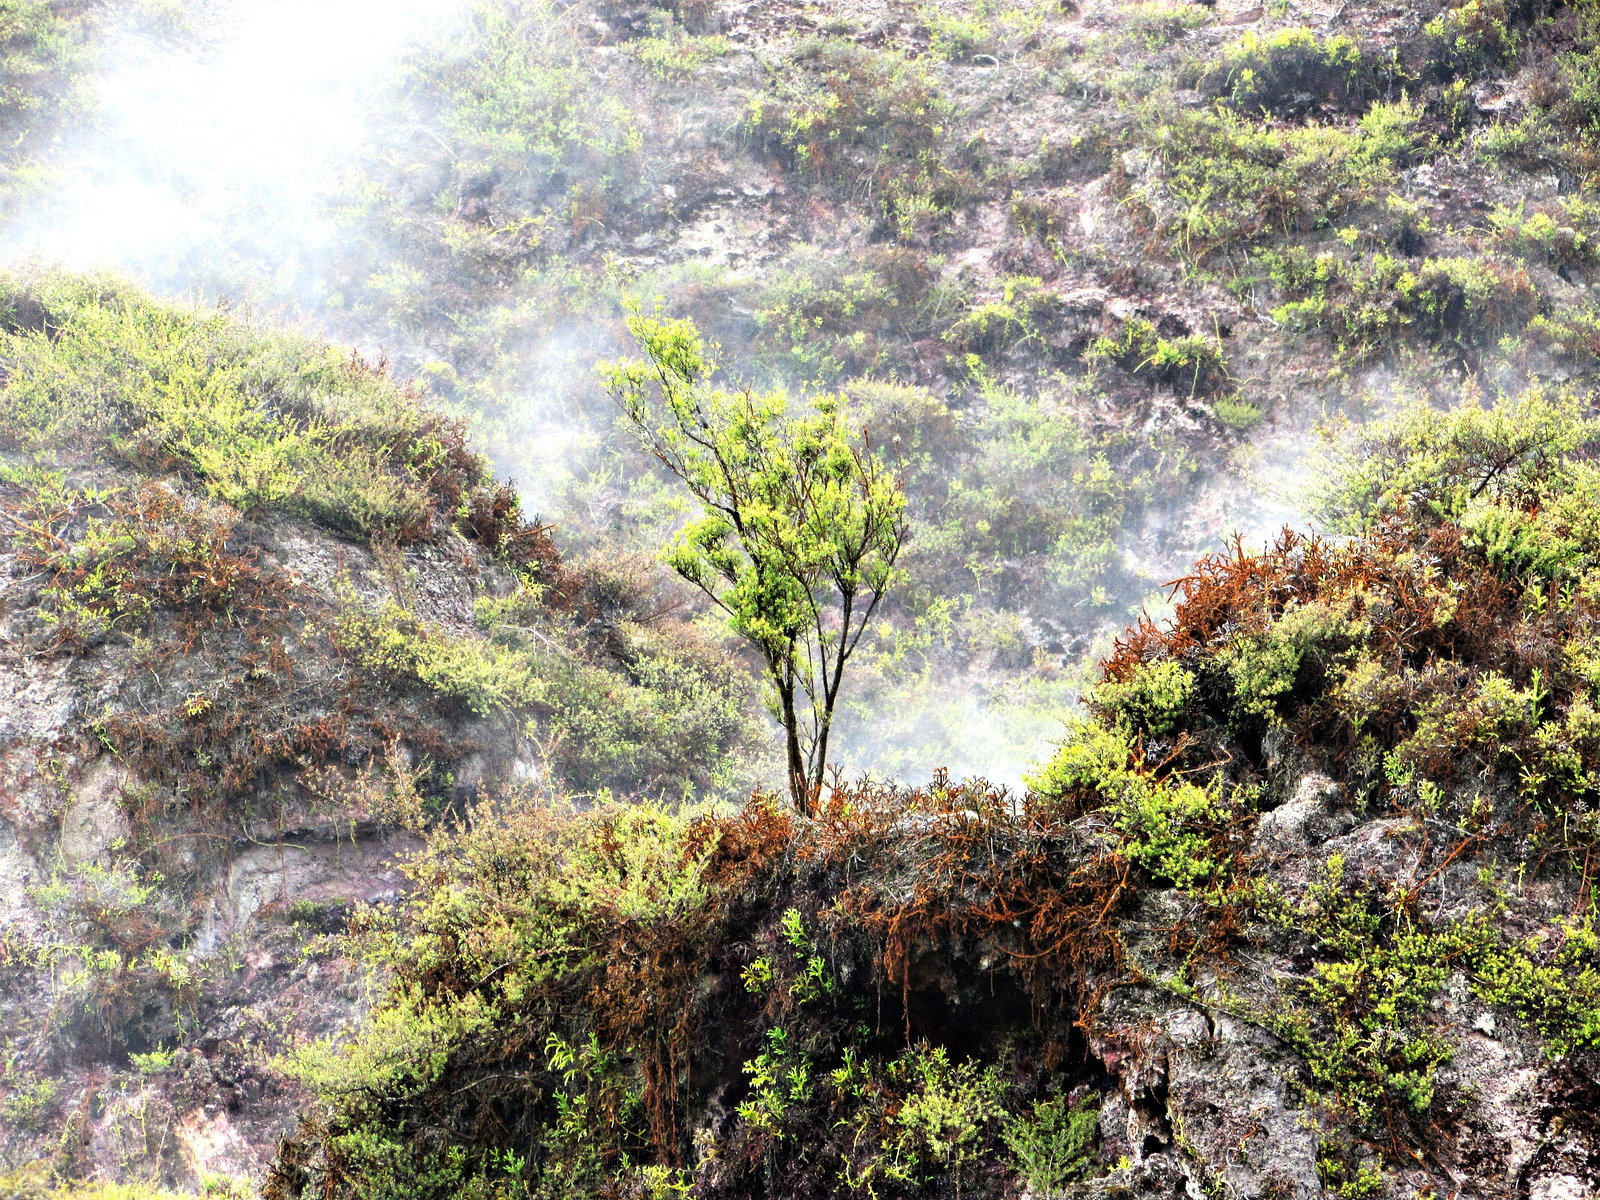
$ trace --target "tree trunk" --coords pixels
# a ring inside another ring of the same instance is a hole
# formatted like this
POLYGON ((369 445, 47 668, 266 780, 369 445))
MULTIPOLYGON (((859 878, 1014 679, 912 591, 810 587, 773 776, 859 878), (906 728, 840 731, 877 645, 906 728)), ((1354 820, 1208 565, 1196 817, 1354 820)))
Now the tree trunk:
POLYGON ((791 799, 796 811, 804 815, 811 815, 813 791, 809 783, 806 767, 800 747, 798 718, 795 707, 795 684, 792 675, 777 679, 782 721, 785 733, 787 762, 791 799))

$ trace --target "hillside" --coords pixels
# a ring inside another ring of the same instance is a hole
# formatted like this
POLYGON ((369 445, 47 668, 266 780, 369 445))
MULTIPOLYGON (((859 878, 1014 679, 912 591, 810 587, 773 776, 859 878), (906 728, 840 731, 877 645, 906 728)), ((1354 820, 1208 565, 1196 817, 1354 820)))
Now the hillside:
POLYGON ((1595 17, 1584 4, 1019 3, 550 4, 524 0, 483 5, 463 28, 403 66, 347 198, 344 252, 317 302, 346 336, 374 328, 473 425, 482 445, 585 545, 650 547, 676 519, 647 464, 611 430, 612 410, 588 366, 629 350, 621 298, 658 298, 721 343, 727 368, 758 383, 841 388, 879 445, 898 446, 912 504, 911 574, 851 698, 850 750, 910 780, 943 766, 1018 782, 1019 764, 1048 752, 1058 710, 1139 606, 1237 527, 1264 538, 1297 513, 1281 488, 1315 420, 1364 419, 1404 401, 1593 376, 1592 53, 1595 17))
MULTIPOLYGON (((239 197, 238 226, 175 222, 168 249, 67 270, 28 260, 28 233, 74 205, 84 161, 122 170, 116 138, 163 102, 117 86, 232 58, 254 2, 18 3, 0 6, 0 217, 10 231, 0 310, 0 1200, 894 1197, 1574 1200, 1600 1195, 1600 943, 1590 871, 1600 819, 1600 418, 1596 417, 1600 10, 1589 1, 1382 2, 505 0, 405 7, 426 36, 393 62, 350 56, 359 151, 298 203, 324 223, 295 243, 270 191, 239 197)), ((175 178, 237 183, 198 134, 175 178)), ((166 170, 155 132, 126 153, 154 194, 166 170)))
POLYGON ((395 898, 404 885, 392 862, 445 814, 498 787, 665 789, 726 786, 740 776, 752 690, 740 667, 686 628, 656 620, 650 590, 626 572, 568 572, 543 528, 524 522, 516 499, 463 444, 461 429, 376 368, 323 347, 152 300, 107 281, 44 276, 8 281, 0 314, 6 379, 0 390, 0 503, 5 523, 3 821, 6 1084, 4 1142, 13 1163, 29 1161, 44 1137, 64 1171, 185 1180, 258 1171, 297 1114, 297 1096, 269 1059, 307 1033, 338 1029, 365 996, 363 979, 329 935, 356 904, 395 898))

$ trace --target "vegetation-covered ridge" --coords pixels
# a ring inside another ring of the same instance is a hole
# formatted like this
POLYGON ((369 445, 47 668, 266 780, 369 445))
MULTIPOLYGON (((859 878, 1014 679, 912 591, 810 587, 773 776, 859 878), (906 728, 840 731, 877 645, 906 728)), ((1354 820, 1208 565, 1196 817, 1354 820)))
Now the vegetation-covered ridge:
POLYGON ((162 303, 109 280, 42 274, 0 282, 0 665, 6 684, 0 738, 0 1030, 0 1185, 33 1190, 115 1160, 117 1177, 200 1184, 204 1171, 249 1175, 295 1118, 295 1087, 269 1057, 301 1034, 334 1029, 359 990, 361 971, 317 938, 341 926, 351 906, 397 886, 385 862, 430 825, 513 779, 551 792, 653 797, 747 789, 760 732, 744 667, 677 619, 642 563, 564 564, 545 525, 524 519, 514 492, 467 449, 460 427, 377 366, 303 338, 262 331, 225 314, 162 303), (184 1119, 207 1104, 252 1123, 189 1160, 184 1119))
POLYGON ((429 408, 411 391, 357 358, 308 341, 251 330, 229 316, 157 304, 122 283, 53 275, 6 280, 0 306, 7 380, 0 392, 0 445, 32 463, 52 467, 115 463, 153 476, 178 471, 209 498, 245 513, 276 510, 304 516, 335 533, 395 544, 426 540, 455 529, 520 566, 548 553, 538 530, 520 525, 516 500, 467 446, 461 425, 429 408))
POLYGON ((1600 427, 1572 397, 1535 392, 1491 407, 1411 412, 1362 436, 1325 487, 1324 520, 1350 534, 1338 542, 1288 533, 1266 550, 1219 553, 1178 584, 1173 618, 1133 629, 1108 660, 1083 720, 1023 795, 941 778, 920 789, 838 784, 809 818, 759 794, 740 810, 604 808, 583 812, 507 794, 412 861, 413 898, 357 922, 352 942, 391 978, 387 997, 353 1043, 305 1046, 293 1066, 325 1103, 274 1168, 269 1194, 400 1195, 1108 1195, 1187 1178, 1209 1194, 1395 1196, 1469 1178, 1482 1196, 1555 1173, 1593 1179, 1595 1054, 1600 1045, 1600 950, 1590 878, 1600 744, 1593 734, 1600 536, 1591 528, 1600 427), (1528 1082, 1511 1098, 1493 1076, 1514 1066, 1528 1082), (1556 1120, 1572 1141, 1538 1142, 1556 1120))

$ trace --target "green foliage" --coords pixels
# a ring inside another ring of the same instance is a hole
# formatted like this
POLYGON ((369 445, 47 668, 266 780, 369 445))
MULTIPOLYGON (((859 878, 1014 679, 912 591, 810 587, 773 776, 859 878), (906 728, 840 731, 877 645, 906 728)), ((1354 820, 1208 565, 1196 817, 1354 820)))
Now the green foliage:
POLYGON ((158 1045, 157 1047, 147 1052, 130 1054, 129 1059, 132 1066, 142 1075, 153 1075, 160 1074, 170 1069, 174 1063, 175 1051, 158 1045))
POLYGON ((1524 169, 1535 169, 1559 163, 1565 158, 1562 134, 1559 126, 1549 113, 1535 109, 1522 113, 1516 120, 1506 119, 1493 123, 1475 135, 1474 145, 1486 154, 1509 165, 1524 169))
MULTIPOLYGON (((1590 0, 1580 0, 1570 6, 1568 18, 1572 35, 1571 44, 1556 57, 1554 79, 1545 78, 1534 96, 1540 111, 1528 114, 1522 121, 1525 125, 1543 118, 1576 134, 1580 149, 1592 149, 1600 145, 1600 70, 1595 61, 1594 50, 1600 43, 1600 9, 1590 0)), ((1549 158, 1556 160, 1565 157, 1558 142, 1549 158)))
POLYGON ((88 44, 94 16, 81 7, 51 3, 47 0, 5 0, 0 5, 0 128, 5 138, 8 191, 19 174, 23 179, 29 152, 60 125, 89 106, 79 80, 92 61, 88 44))
POLYGON ((228 317, 154 302, 131 289, 101 280, 49 275, 0 284, 0 357, 6 376, 0 391, 0 444, 37 456, 104 456, 154 473, 180 469, 214 498, 241 511, 276 509, 300 514, 341 533, 368 539, 409 540, 431 536, 493 487, 485 464, 465 448, 463 431, 382 373, 328 348, 280 335, 258 334, 228 317))
POLYGON ((452 1052, 468 1040, 493 1030, 499 1011, 482 997, 472 993, 447 1006, 431 1004, 417 986, 397 989, 364 1027, 358 1041, 342 1046, 329 1041, 318 1041, 297 1049, 285 1065, 294 1075, 333 1103, 356 1103, 361 1097, 391 1094, 408 1095, 426 1088, 446 1069, 452 1052))
POLYGON ((938 172, 937 159, 931 157, 944 135, 942 122, 950 116, 950 105, 941 98, 935 80, 924 66, 892 52, 875 51, 841 40, 819 38, 799 45, 788 62, 775 66, 767 91, 752 99, 745 120, 751 136, 788 156, 796 168, 824 174, 852 165, 897 173, 906 163, 919 163, 938 172))
POLYGON ((1518 48, 1521 38, 1511 26, 1508 6, 1505 0, 1466 0, 1439 13, 1425 27, 1426 51, 1431 69, 1441 77, 1470 76, 1509 65, 1518 48))
POLYGON ((1354 1165, 1341 1160, 1345 1157, 1332 1152, 1335 1148, 1325 1143, 1317 1162, 1317 1172, 1327 1194, 1341 1200, 1378 1200, 1386 1194, 1387 1186, 1382 1172, 1374 1167, 1354 1165))
POLYGON ((981 59, 995 59, 997 55, 1022 48, 1035 38, 1045 18, 1049 5, 1033 0, 959 0, 955 3, 921 6, 919 15, 929 34, 931 48, 936 55, 954 62, 969 62, 981 59))
POLYGON ((968 307, 949 329, 947 336, 952 344, 970 354, 991 358, 1015 347, 1039 340, 1039 317, 1048 311, 1055 298, 1053 293, 1042 289, 1042 280, 1036 277, 1010 276, 1001 280, 1001 291, 998 297, 968 307))
POLYGON ((812 1099, 812 1065, 805 1056, 791 1047, 787 1034, 780 1026, 767 1031, 766 1044, 756 1058, 745 1063, 742 1071, 749 1079, 749 1097, 737 1107, 737 1116, 755 1131, 776 1137, 782 1137, 791 1109, 803 1109, 812 1099))
POLYGON ((1528 261, 1539 261, 1551 266, 1580 265, 1595 261, 1597 249, 1585 226, 1592 224, 1596 214, 1595 205, 1578 198, 1566 198, 1556 214, 1546 211, 1526 212, 1526 201, 1521 201, 1514 207, 1499 204, 1489 215, 1489 224, 1498 245, 1505 250, 1528 261))
POLYGON ((569 24, 557 18, 558 8, 547 0, 515 0, 511 3, 478 5, 469 24, 445 53, 416 60, 412 85, 444 99, 444 126, 466 175, 498 171, 508 186, 531 197, 562 196, 566 178, 594 181, 602 191, 612 186, 611 171, 627 164, 643 145, 644 133, 633 111, 610 91, 597 91, 579 60, 569 24))
POLYGON ((1259 717, 1271 717, 1289 699, 1310 660, 1325 671, 1328 659, 1347 651, 1362 641, 1368 631, 1362 621, 1319 604, 1301 606, 1290 602, 1279 618, 1263 633, 1241 633, 1232 638, 1217 654, 1218 665, 1227 672, 1237 707, 1244 713, 1259 717))
POLYGON ((1229 390, 1231 382, 1221 341, 1194 333, 1171 339, 1161 337, 1151 322, 1140 317, 1125 321, 1119 338, 1103 335, 1091 343, 1085 354, 1085 362, 1092 366, 1109 361, 1135 377, 1147 377, 1159 384, 1177 389, 1192 398, 1198 395, 1215 395, 1229 390))
POLYGON ((924 389, 888 380, 864 378, 852 381, 846 389, 845 416, 852 428, 860 428, 867 443, 890 454, 909 491, 921 492, 940 488, 948 477, 948 458, 960 439, 955 418, 947 402, 924 389))
POLYGON ((1366 59, 1356 41, 1342 35, 1323 40, 1306 27, 1288 27, 1264 35, 1250 30, 1238 41, 1224 49, 1219 62, 1202 77, 1201 87, 1211 95, 1224 97, 1229 105, 1250 115, 1263 110, 1281 114, 1296 104, 1296 95, 1309 94, 1319 100, 1358 104, 1378 89, 1380 72, 1366 59))
POLYGON ((1131 731, 1078 721, 1049 763, 1025 782, 1042 802, 1066 806, 1071 811, 1103 810, 1123 839, 1123 852, 1142 867, 1182 888, 1220 878, 1227 867, 1212 843, 1218 831, 1234 813, 1234 803, 1186 779, 1158 779, 1145 769, 1128 741, 1131 731))
POLYGON ((755 311, 755 321, 765 341, 807 376, 829 379, 882 369, 890 365, 891 347, 905 321, 916 321, 918 281, 915 271, 905 280, 863 262, 861 270, 838 270, 820 262, 811 268, 781 274, 763 291, 755 311))
POLYGON ((390 601, 375 615, 351 606, 341 616, 335 639, 367 670, 415 680, 442 696, 462 702, 468 710, 482 717, 501 710, 530 710, 545 700, 550 691, 547 681, 536 676, 534 662, 494 642, 485 639, 455 637, 428 628, 407 610, 390 601))
POLYGON ((708 949, 720 936, 730 896, 715 882, 721 858, 718 828, 705 812, 672 813, 654 806, 596 808, 585 813, 518 800, 498 810, 484 806, 460 832, 433 834, 426 852, 404 867, 417 885, 395 923, 373 912, 359 925, 358 946, 392 978, 392 986, 356 1038, 344 1044, 323 1041, 298 1050, 288 1065, 329 1107, 328 1152, 368 1196, 443 1197, 470 1187, 524 1187, 539 1196, 585 1195, 633 1173, 638 1162, 655 1160, 676 1135, 671 1116, 685 1086, 671 1065, 688 1063, 708 949), (504 1137, 471 1137, 479 1106, 521 1096, 504 1137), (447 1152, 428 1131, 442 1127, 458 1131, 447 1152), (393 1102, 404 1097, 428 1099, 421 1107, 393 1102))
POLYGON ((553 882, 550 897, 559 906, 566 906, 586 918, 598 916, 646 925, 691 920, 710 910, 717 898, 703 881, 717 846, 716 836, 708 836, 689 819, 655 806, 645 805, 616 811, 604 828, 604 837, 575 840, 561 876, 553 882))
POLYGON ((1157 737, 1169 736, 1182 721, 1195 696, 1196 677, 1178 662, 1164 661, 1141 665, 1130 679, 1124 680, 1108 680, 1095 687, 1088 697, 1093 706, 1113 722, 1126 725, 1131 731, 1157 737))
POLYGON ((18 1078, 11 1076, 6 1079, 7 1092, 0 1104, 0 1116, 19 1129, 35 1132, 45 1127, 53 1113, 60 1094, 60 1086, 55 1080, 44 1078, 18 1078))
POLYGON ((816 397, 801 414, 791 415, 786 393, 727 392, 710 383, 714 371, 693 323, 633 313, 629 325, 649 359, 608 364, 604 369, 610 390, 640 441, 689 491, 702 508, 667 552, 667 562, 726 614, 731 628, 753 644, 766 663, 776 713, 786 733, 788 783, 795 806, 808 810, 823 781, 830 732, 844 669, 896 575, 895 562, 906 534, 905 497, 898 478, 877 455, 852 442, 837 396, 816 397))
POLYGON ((188 614, 203 625, 223 617, 257 579, 257 572, 245 556, 227 550, 239 516, 227 506, 185 501, 173 488, 148 483, 129 499, 115 493, 33 493, 31 508, 69 512, 78 507, 104 515, 89 515, 76 542, 56 542, 42 524, 33 525, 32 549, 35 560, 53 574, 33 615, 51 631, 50 648, 69 647, 80 650, 103 641, 114 632, 146 626, 156 607, 188 614))
POLYGON ((994 1070, 971 1060, 952 1061, 946 1049, 922 1042, 889 1063, 861 1060, 848 1053, 842 1065, 829 1075, 838 1105, 848 1113, 841 1122, 851 1146, 841 1178, 848 1187, 874 1196, 880 1182, 915 1187, 929 1182, 936 1171, 950 1172, 959 1187, 961 1174, 987 1148, 1004 1113, 1001 1103, 1002 1085, 994 1070))
POLYGON ((674 27, 668 27, 661 35, 638 39, 628 43, 628 51, 648 73, 660 80, 677 81, 691 77, 704 65, 731 52, 733 44, 721 36, 691 36, 682 34, 674 27))
MULTIPOLYGON (((795 171, 859 189, 868 182, 884 224, 909 241, 930 232, 929 226, 982 195, 974 147, 962 144, 951 121, 956 107, 943 96, 929 65, 891 50, 877 50, 842 39, 818 38, 802 41, 788 54, 769 63, 767 87, 750 99, 742 125, 748 137, 795 171)), ((980 36, 970 21, 941 7, 935 22, 951 52, 960 53, 969 36, 980 36)))
POLYGON ((1143 443, 1086 429, 1075 396, 1032 395, 998 384, 979 362, 968 362, 979 384, 980 411, 962 422, 944 453, 962 466, 959 471, 907 475, 909 508, 913 529, 905 560, 913 585, 940 597, 952 576, 969 576, 980 593, 989 577, 1001 573, 1005 560, 1033 560, 1062 598, 1059 603, 1103 610, 1136 600, 1140 587, 1120 546, 1120 533, 1135 514, 1181 486, 1195 465, 1181 447, 1158 441, 1148 446, 1157 465, 1148 466, 1143 443))
POLYGON ((1561 1057, 1600 1045, 1600 941, 1591 916, 1581 920, 1559 920, 1551 930, 1522 940, 1512 939, 1484 951, 1475 961, 1474 990, 1486 1002, 1507 1008, 1544 1038, 1550 1057, 1561 1057))
POLYGON ((1031 1117, 1013 1116, 1006 1120, 1002 1135, 1030 1192, 1042 1200, 1057 1200, 1066 1184, 1083 1177, 1089 1169, 1094 1143, 1099 1131, 1099 1108, 1087 1098, 1069 1106, 1065 1097, 1058 1096, 1034 1103, 1031 1117))
POLYGON ((1186 34, 1203 26, 1211 19, 1203 7, 1185 3, 1175 3, 1170 0, 1137 0, 1119 11, 1119 32, 1148 52, 1156 52, 1173 43, 1181 40, 1186 34))
POLYGON ((1479 926, 1461 925, 1430 928, 1401 903, 1344 884, 1342 857, 1331 857, 1324 881, 1313 886, 1289 920, 1318 947, 1311 973, 1293 985, 1308 1006, 1272 1015, 1274 1026, 1305 1056, 1314 1080, 1338 1098, 1357 1120, 1374 1129, 1422 1116, 1435 1102, 1437 1069, 1452 1056, 1451 1048, 1427 1020, 1430 1004, 1451 973, 1470 961, 1486 936, 1479 926))
POLYGON ((64 101, 61 91, 65 76, 77 63, 83 51, 81 32, 70 19, 44 0, 8 0, 0 10, 0 73, 6 81, 0 91, 0 119, 12 126, 23 115, 64 101))
POLYGON ((1410 406, 1391 419, 1371 425, 1348 449, 1334 455, 1318 489, 1317 506, 1320 519, 1341 530, 1367 529, 1387 515, 1403 512, 1429 522, 1461 519, 1474 504, 1488 503, 1526 509, 1522 498, 1539 497, 1538 509, 1552 504, 1578 515, 1589 493, 1587 458, 1600 443, 1600 427, 1586 412, 1578 396, 1532 388, 1518 396, 1502 398, 1487 408, 1472 402, 1442 412, 1426 406, 1410 406))
POLYGON ((1257 426, 1265 416, 1261 406, 1237 396, 1222 395, 1212 399, 1211 408, 1219 423, 1226 429, 1237 434, 1244 434, 1257 426))
POLYGON ((1188 261, 1197 265, 1228 249, 1273 237, 1328 228, 1348 211, 1375 198, 1396 182, 1396 168, 1406 165, 1425 145, 1420 105, 1405 99, 1372 105, 1353 128, 1322 125, 1284 127, 1242 116, 1228 109, 1155 113, 1143 133, 1151 168, 1129 182, 1132 198, 1143 208, 1152 226, 1188 261))
POLYGON ((1481 257, 1443 257, 1415 262, 1385 253, 1349 258, 1329 249, 1312 256, 1304 250, 1292 249, 1279 253, 1263 253, 1261 260, 1288 301, 1273 310, 1274 319, 1296 328, 1322 328, 1331 334, 1340 355, 1360 360, 1406 337, 1437 344, 1481 344, 1529 325, 1543 303, 1521 262, 1481 257))
POLYGON ((974 1161, 986 1142, 991 1124, 1004 1113, 999 1101, 1001 1086, 994 1071, 969 1060, 952 1063, 944 1047, 929 1048, 925 1043, 913 1049, 909 1057, 889 1066, 890 1079, 903 1074, 912 1086, 895 1120, 899 1128, 891 1146, 902 1164, 921 1163, 936 1163, 959 1177, 962 1167, 974 1161))
POLYGON ((610 788, 678 794, 695 784, 717 790, 738 785, 743 755, 754 739, 748 725, 752 691, 739 666, 688 634, 673 637, 665 630, 620 624, 605 658, 589 653, 545 613, 526 590, 504 600, 480 603, 477 617, 489 636, 457 635, 429 626, 392 601, 375 614, 350 605, 340 616, 334 639, 364 669, 392 679, 407 679, 479 716, 499 715, 538 740, 569 786, 588 791, 610 788))
MULTIPOLYGON (((57 1179, 39 1160, 0 1174, 0 1193, 12 1200, 195 1200, 195 1193, 174 1191, 148 1183, 136 1181, 113 1182, 57 1179)), ((248 1180, 208 1174, 203 1178, 198 1195, 202 1200, 252 1200, 255 1194, 248 1180)))

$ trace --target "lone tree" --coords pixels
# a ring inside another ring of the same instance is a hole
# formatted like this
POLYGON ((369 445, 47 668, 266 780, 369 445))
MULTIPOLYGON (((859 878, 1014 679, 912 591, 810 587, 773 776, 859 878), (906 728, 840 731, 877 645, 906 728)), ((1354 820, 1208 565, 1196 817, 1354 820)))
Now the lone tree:
POLYGON ((751 642, 765 660, 772 691, 770 703, 785 732, 789 790, 797 810, 811 812, 823 783, 829 738, 845 667, 896 574, 895 563, 906 536, 905 499, 899 478, 880 458, 851 438, 836 396, 818 396, 793 413, 786 392, 725 391, 710 383, 715 367, 693 322, 645 314, 635 307, 628 324, 646 357, 601 365, 608 389, 644 446, 684 483, 703 508, 665 552, 665 561, 725 612, 731 628, 751 642))

